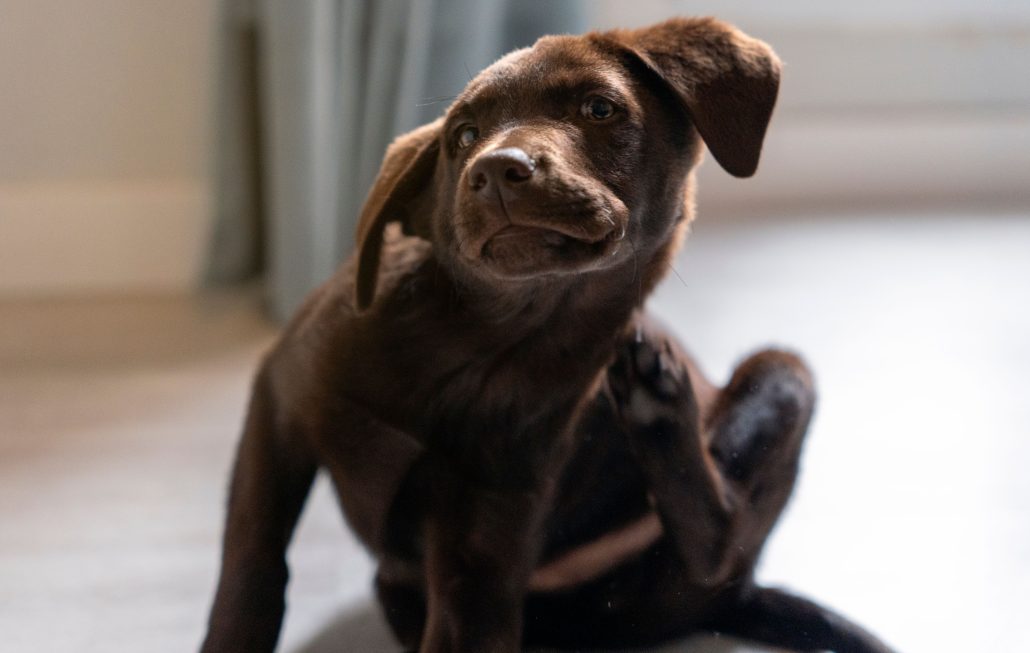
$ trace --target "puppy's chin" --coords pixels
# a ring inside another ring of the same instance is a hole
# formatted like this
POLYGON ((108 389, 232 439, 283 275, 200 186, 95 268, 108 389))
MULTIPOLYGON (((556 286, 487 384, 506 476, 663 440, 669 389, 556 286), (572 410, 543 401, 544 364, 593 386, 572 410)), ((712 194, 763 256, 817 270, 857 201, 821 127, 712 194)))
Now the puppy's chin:
POLYGON ((621 230, 613 230, 599 240, 591 241, 574 237, 556 230, 538 226, 508 225, 498 230, 482 244, 478 261, 482 272, 491 276, 504 279, 531 279, 537 277, 579 273, 604 268, 614 263, 620 248, 621 230))

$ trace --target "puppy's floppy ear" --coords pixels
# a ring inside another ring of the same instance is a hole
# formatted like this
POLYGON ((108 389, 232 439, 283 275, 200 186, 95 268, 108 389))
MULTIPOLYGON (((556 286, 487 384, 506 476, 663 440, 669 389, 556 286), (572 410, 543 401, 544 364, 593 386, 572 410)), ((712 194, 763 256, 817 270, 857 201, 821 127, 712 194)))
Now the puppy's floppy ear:
POLYGON ((685 105, 701 136, 717 161, 728 172, 739 177, 750 177, 757 168, 763 140, 777 98, 781 67, 779 59, 768 45, 727 24, 711 18, 678 19, 635 30, 617 30, 608 34, 633 53, 666 83, 685 105))
POLYGON ((362 311, 370 305, 374 296, 385 227, 389 222, 400 222, 404 233, 428 238, 430 211, 435 190, 433 181, 439 149, 439 136, 442 118, 398 137, 388 148, 378 175, 364 203, 357 228, 357 240, 359 248, 359 261, 356 282, 357 308, 362 311))

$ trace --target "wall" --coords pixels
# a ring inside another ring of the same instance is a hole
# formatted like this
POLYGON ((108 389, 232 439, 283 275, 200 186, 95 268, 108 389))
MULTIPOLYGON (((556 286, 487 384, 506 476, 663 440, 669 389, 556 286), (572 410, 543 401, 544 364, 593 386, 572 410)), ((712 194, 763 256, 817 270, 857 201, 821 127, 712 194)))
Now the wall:
POLYGON ((1030 24, 1030 3, 1020 0, 871 0, 861 3, 830 3, 818 0, 784 0, 770 4, 751 0, 647 0, 602 0, 595 4, 597 27, 642 25, 675 14, 716 15, 771 43, 785 62, 780 99, 758 174, 746 183, 731 179, 710 159, 701 172, 700 208, 743 214, 882 207, 896 212, 912 207, 1030 208, 1030 24))
POLYGON ((194 285, 204 245, 209 215, 208 142, 215 2, 208 0, 91 0, 87 3, 56 0, 3 0, 0 12, 0 296, 120 291, 178 290, 194 285))

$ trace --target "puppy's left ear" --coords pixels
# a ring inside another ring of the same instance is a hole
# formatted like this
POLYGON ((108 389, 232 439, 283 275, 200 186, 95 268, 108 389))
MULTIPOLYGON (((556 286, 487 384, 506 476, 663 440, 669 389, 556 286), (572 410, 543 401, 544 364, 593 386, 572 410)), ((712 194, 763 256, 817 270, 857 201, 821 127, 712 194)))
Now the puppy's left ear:
POLYGON ((738 177, 749 177, 756 171, 764 137, 778 94, 781 66, 779 59, 768 45, 723 22, 710 18, 683 19, 679 18, 638 30, 617 30, 604 35, 617 41, 663 81, 685 106, 706 145, 723 169, 738 177))
POLYGON ((364 203, 357 228, 359 259, 356 283, 357 308, 362 311, 371 304, 374 297, 385 227, 389 222, 400 222, 404 233, 429 238, 429 211, 435 190, 433 181, 439 149, 439 136, 443 117, 398 137, 388 148, 378 175, 364 203))

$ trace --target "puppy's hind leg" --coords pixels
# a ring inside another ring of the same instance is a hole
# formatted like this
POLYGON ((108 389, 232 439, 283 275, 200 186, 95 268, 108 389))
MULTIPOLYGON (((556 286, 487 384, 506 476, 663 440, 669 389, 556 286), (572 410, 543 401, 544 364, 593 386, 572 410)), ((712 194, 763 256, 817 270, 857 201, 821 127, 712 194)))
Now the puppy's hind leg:
POLYGON ((753 563, 793 488, 801 445, 815 400, 809 373, 798 357, 778 351, 763 351, 739 365, 729 385, 716 396, 712 410, 703 419, 684 359, 669 342, 659 337, 627 343, 608 377, 636 458, 647 476, 658 512, 686 567, 687 575, 693 585, 716 588, 732 580, 736 583, 749 580, 753 563))
MULTIPOLYGON (((742 566, 753 567, 764 543, 789 498, 795 482, 803 439, 814 407, 815 397, 811 375, 801 358, 787 352, 768 350, 753 355, 738 366, 730 382, 719 395, 707 421, 707 429, 711 436, 709 449, 742 509, 729 542, 742 566)), ((828 609, 813 602, 776 589, 756 587, 748 583, 740 597, 705 625, 717 631, 800 651, 831 650, 837 653, 890 653, 891 649, 863 628, 828 609)))
POLYGON ((729 384, 718 394, 710 411, 702 419, 685 361, 666 340, 656 338, 626 344, 608 377, 639 465, 645 471, 661 520, 684 565, 688 583, 719 596, 715 611, 699 625, 703 628, 802 651, 831 650, 841 653, 886 653, 891 650, 856 625, 813 603, 778 591, 753 586, 752 571, 763 544, 789 498, 795 482, 802 442, 813 410, 815 397, 810 374, 799 357, 772 349, 755 354, 737 368, 729 384))
POLYGON ((791 353, 775 350, 764 350, 751 356, 737 367, 729 383, 719 394, 706 420, 705 429, 710 438, 708 448, 739 508, 739 513, 731 539, 736 558, 754 562, 768 535, 781 513, 794 487, 802 445, 815 404, 815 394, 811 374, 802 360, 791 353))

